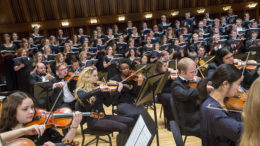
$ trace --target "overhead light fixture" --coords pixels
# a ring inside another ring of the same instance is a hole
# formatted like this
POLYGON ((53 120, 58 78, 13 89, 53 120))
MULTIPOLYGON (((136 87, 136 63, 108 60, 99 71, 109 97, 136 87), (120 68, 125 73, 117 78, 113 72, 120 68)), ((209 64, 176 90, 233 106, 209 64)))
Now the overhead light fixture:
POLYGON ((63 27, 69 26, 69 22, 67 21, 62 21, 61 24, 63 27))
POLYGON ((152 13, 148 13, 150 14, 146 14, 145 17, 147 19, 152 18, 152 13))
POLYGON ((31 24, 32 28, 36 27, 39 28, 40 28, 40 24, 31 24))
POLYGON ((125 16, 119 16, 118 19, 118 21, 125 21, 125 16))
POLYGON ((248 8, 255 8, 256 7, 258 3, 257 2, 253 2, 255 3, 248 4, 248 8))
POLYGON ((90 23, 93 24, 97 23, 97 19, 96 18, 92 18, 91 20, 90 18, 90 23))
POLYGON ((231 9, 231 6, 224 6, 223 9, 225 11, 229 11, 227 10, 231 9))
POLYGON ((201 8, 203 9, 199 9, 198 8, 197 13, 201 14, 205 12, 205 8, 201 8))
POLYGON ((179 11, 175 11, 171 13, 172 16, 176 16, 179 15, 179 11))

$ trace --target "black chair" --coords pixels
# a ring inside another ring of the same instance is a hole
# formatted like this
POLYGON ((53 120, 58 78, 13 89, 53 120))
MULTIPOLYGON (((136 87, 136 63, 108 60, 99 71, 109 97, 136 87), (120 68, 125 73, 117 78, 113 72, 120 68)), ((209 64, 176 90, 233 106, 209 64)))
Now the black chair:
POLYGON ((83 126, 83 124, 80 124, 81 131, 82 137, 82 146, 84 146, 85 136, 85 134, 95 135, 96 137, 88 142, 85 146, 86 146, 96 141, 96 146, 98 146, 98 144, 99 140, 103 141, 107 143, 109 143, 110 146, 112 146, 112 141, 110 135, 113 132, 99 131, 93 130, 88 128, 84 129, 83 126), (100 136, 108 136, 109 140, 108 141, 104 139, 100 138, 100 136))
MULTIPOLYGON (((88 142, 85 146, 86 146, 96 141, 96 146, 98 146, 98 144, 99 140, 103 141, 107 143, 109 143, 110 146, 112 146, 112 141, 110 135, 112 132, 107 131, 93 130, 88 128, 84 129, 83 126, 83 125, 87 122, 82 119, 81 123, 80 124, 81 131, 82 137, 82 146, 84 146, 85 138, 85 134, 88 134, 96 136, 96 137, 88 142), (101 136, 108 136, 109 140, 108 141, 102 138, 99 137, 101 136)), ((79 104, 75 104, 75 109, 76 111, 80 111, 79 104)))
POLYGON ((185 142, 186 142, 187 136, 196 136, 187 130, 185 130, 181 127, 184 127, 182 122, 180 121, 178 113, 176 108, 175 103, 173 97, 172 99, 171 97, 170 102, 172 113, 173 115, 175 120, 174 121, 170 121, 170 127, 172 132, 177 146, 184 146, 185 142), (182 140, 182 135, 184 135, 184 140, 182 140))

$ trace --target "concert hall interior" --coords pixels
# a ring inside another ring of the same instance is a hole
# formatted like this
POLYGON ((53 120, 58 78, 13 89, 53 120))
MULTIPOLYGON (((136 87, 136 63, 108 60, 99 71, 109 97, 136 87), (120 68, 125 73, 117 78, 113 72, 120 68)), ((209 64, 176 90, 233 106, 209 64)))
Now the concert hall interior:
POLYGON ((208 146, 257 146, 260 141, 259 135, 260 89, 260 4, 259 0, 0 0, 0 145, 14 145, 19 146, 23 144, 30 146, 38 145, 51 146, 57 144, 69 146, 86 145, 94 145, 141 146, 147 145, 208 146))

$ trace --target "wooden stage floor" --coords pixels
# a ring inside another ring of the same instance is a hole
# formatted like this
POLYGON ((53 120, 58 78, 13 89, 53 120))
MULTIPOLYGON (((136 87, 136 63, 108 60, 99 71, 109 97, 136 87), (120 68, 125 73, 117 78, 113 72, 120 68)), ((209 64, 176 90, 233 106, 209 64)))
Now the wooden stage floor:
MULTIPOLYGON (((160 146, 174 146, 175 144, 175 142, 172 133, 165 128, 164 123, 163 112, 161 118, 159 116, 160 111, 161 107, 161 104, 156 104, 157 110, 159 133, 159 138, 160 146)), ((186 142, 185 146, 201 146, 201 139, 196 137, 190 136, 188 136, 186 142)), ((80 128, 77 129, 77 134, 75 140, 79 141, 81 144, 82 138, 80 131, 80 128)), ((116 135, 119 133, 115 132, 113 134, 113 138, 111 135, 112 141, 112 145, 115 146, 116 146, 116 135)), ((91 136, 87 134, 84 136, 86 137, 85 142, 85 144, 89 141, 95 137, 93 136, 91 136)), ((112 106, 108 107, 104 107, 107 114, 111 114, 112 108, 112 106)), ((154 118, 153 113, 154 111, 150 108, 149 107, 148 111, 152 118, 154 118)), ((99 146, 107 146, 110 144, 99 141, 99 146)), ((152 146, 156 146, 156 136, 155 136, 152 143, 152 146)), ((90 146, 93 146, 97 144, 93 142, 90 146)), ((107 137, 103 137, 101 138, 108 139, 107 137)))

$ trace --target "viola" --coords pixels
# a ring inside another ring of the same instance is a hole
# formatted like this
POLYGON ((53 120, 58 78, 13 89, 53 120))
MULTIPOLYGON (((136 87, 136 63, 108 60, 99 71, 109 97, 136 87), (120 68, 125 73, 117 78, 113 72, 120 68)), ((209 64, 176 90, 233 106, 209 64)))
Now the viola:
POLYGON ((192 88, 196 88, 198 83, 201 79, 200 77, 196 76, 195 76, 193 80, 189 81, 189 87, 192 88))
MULTIPOLYGON (((94 88, 102 88, 102 86, 108 86, 111 90, 112 91, 116 91, 117 89, 119 84, 115 81, 110 80, 110 81, 106 83, 99 81, 97 82, 97 86, 94 88)), ((123 84, 123 86, 131 90, 133 87, 133 85, 123 84)))
MULTIPOLYGON (((48 120, 45 126, 46 126, 46 128, 54 127, 56 128, 60 128, 62 129, 67 128, 71 125, 72 121, 73 114, 71 109, 69 108, 62 108, 58 109, 54 112, 53 113, 48 120)), ((27 127, 33 125, 40 125, 44 124, 46 120, 50 113, 45 110, 41 109, 36 109, 34 117, 32 122, 27 123, 25 126, 27 127)), ((87 112, 83 112, 82 115, 84 116, 88 116, 96 118, 102 118, 104 117, 104 113, 87 112)))
POLYGON ((20 138, 16 139, 6 143, 6 146, 36 146, 36 144, 31 140, 27 138, 20 138))
POLYGON ((68 81, 71 77, 71 80, 73 80, 77 81, 79 77, 80 73, 68 72, 67 76, 63 79, 66 81, 68 81))
POLYGON ((131 77, 128 78, 127 81, 133 81, 137 82, 139 77, 142 76, 144 77, 143 73, 140 72, 136 73, 135 72, 137 71, 131 70, 129 72, 131 77))
POLYGON ((257 70, 255 69, 259 66, 260 66, 259 62, 258 64, 255 60, 248 60, 247 62, 239 61, 234 63, 237 68, 239 69, 243 69, 245 65, 246 65, 245 69, 249 71, 257 70))
POLYGON ((199 64, 201 71, 203 71, 207 70, 208 66, 207 62, 206 64, 204 60, 200 60, 199 63, 199 64))
MULTIPOLYGON (((6 146, 36 146, 36 144, 31 140, 27 138, 20 138, 16 139, 7 143, 6 146)), ((65 146, 79 146, 79 142, 77 141, 73 141, 71 142, 59 143, 55 143, 56 145, 65 146)))
POLYGON ((241 90, 238 90, 235 96, 233 97, 228 97, 224 99, 224 103, 227 108, 233 110, 237 110, 242 111, 243 107, 247 97, 247 93, 241 90))

